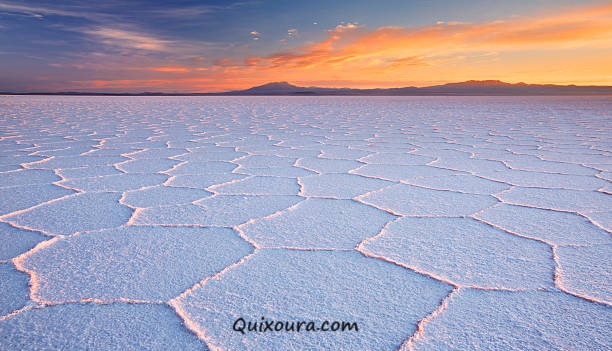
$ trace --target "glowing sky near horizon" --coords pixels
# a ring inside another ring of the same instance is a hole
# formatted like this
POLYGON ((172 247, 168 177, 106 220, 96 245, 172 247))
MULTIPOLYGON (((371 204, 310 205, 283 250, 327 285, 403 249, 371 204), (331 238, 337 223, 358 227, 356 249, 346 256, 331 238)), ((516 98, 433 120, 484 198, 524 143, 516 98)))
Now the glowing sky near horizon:
POLYGON ((487 0, 461 1, 442 0, 384 1, 343 0, 339 1, 174 1, 171 5, 160 1, 32 1, 8 2, 0 0, 0 91, 28 92, 65 91, 136 92, 149 91, 174 92, 211 92, 245 88, 273 81, 287 81, 302 86, 353 87, 357 88, 378 87, 424 86, 475 79, 496 79, 512 82, 594 85, 612 85, 612 5, 611 1, 521 0, 496 3, 487 0))

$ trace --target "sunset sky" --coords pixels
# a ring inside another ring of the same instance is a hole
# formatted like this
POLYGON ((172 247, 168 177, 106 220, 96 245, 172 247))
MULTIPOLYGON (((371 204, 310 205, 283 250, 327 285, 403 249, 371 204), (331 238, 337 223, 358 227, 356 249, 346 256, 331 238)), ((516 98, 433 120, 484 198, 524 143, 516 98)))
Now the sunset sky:
POLYGON ((246 88, 274 81, 286 81, 303 86, 350 87, 354 88, 424 86, 469 80, 495 79, 512 82, 594 85, 612 85, 612 1, 523 0, 505 1, 494 4, 489 0, 462 1, 458 0, 328 1, 311 0, 305 1, 174 1, 171 6, 161 1, 22 1, 8 2, 0 0, 0 91, 27 92, 72 91, 125 92, 212 92, 246 88))

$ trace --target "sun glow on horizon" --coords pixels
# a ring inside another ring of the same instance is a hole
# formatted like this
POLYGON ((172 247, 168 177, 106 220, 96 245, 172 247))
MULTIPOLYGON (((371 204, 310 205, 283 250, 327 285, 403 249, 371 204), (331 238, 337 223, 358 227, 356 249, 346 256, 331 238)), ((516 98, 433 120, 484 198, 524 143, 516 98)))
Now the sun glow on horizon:
POLYGON ((228 44, 229 48, 219 48, 217 44, 203 43, 158 36, 133 29, 120 29, 99 25, 80 33, 101 47, 90 53, 77 55, 68 62, 49 62, 45 65, 51 70, 40 82, 44 90, 198 92, 213 92, 242 89, 275 81, 286 81, 302 86, 365 88, 383 88, 413 86, 427 86, 460 81, 493 79, 513 83, 597 85, 612 85, 612 4, 598 4, 559 9, 528 16, 518 15, 484 21, 437 21, 421 26, 384 26, 370 27, 366 24, 351 22, 341 23, 315 36, 315 40, 298 41, 307 30, 290 28, 279 42, 276 50, 262 50, 258 45, 269 36, 266 32, 253 29, 245 34, 250 43, 239 46, 228 44), (52 74, 66 70, 82 74, 74 78, 54 81, 52 74), (208 52, 216 52, 217 56, 209 56, 208 52))

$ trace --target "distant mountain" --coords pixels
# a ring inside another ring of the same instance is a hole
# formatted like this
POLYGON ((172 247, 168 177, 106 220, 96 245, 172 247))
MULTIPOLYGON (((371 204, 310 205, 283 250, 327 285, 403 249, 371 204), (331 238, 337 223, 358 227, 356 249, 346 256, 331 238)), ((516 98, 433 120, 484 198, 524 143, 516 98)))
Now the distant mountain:
POLYGON ((245 93, 260 94, 277 94, 296 93, 304 89, 300 87, 290 84, 287 82, 273 82, 251 88, 242 91, 245 93))
POLYGON ((286 82, 275 82, 253 87, 249 89, 222 93, 222 95, 346 95, 369 96, 403 96, 456 95, 460 96, 479 95, 612 95, 612 86, 587 86, 542 84, 508 83, 497 80, 471 80, 466 82, 450 83, 426 87, 410 87, 379 89, 326 88, 316 87, 299 87, 286 82))
POLYGON ((364 89, 342 88, 301 87, 285 82, 273 82, 243 90, 232 91, 219 93, 163 93, 155 92, 133 93, 94 93, 72 92, 40 93, 20 93, 0 92, 0 95, 90 95, 113 96, 241 96, 262 96, 266 95, 279 96, 298 96, 302 95, 323 96, 445 96, 503 96, 554 95, 612 95, 612 86, 586 86, 518 83, 514 84, 495 80, 469 80, 469 81, 424 87, 413 87, 364 89))
POLYGON ((346 95, 347 92, 357 92, 361 91, 357 89, 337 88, 305 87, 301 87, 285 82, 272 82, 266 84, 254 87, 244 90, 226 92, 221 94, 228 95, 346 95))

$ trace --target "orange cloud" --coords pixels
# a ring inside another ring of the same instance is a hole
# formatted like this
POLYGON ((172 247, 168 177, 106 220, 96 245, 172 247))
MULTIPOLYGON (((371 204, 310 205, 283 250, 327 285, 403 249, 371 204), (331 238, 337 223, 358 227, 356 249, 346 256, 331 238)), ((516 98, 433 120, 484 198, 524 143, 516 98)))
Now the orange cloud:
POLYGON ((211 78, 193 77, 194 78, 172 79, 127 79, 105 80, 73 81, 73 83, 81 89, 97 91, 101 89, 108 91, 124 92, 137 90, 138 91, 185 92, 195 92, 203 90, 221 91, 231 89, 231 85, 223 84, 222 82, 218 82, 211 78))
POLYGON ((93 29, 84 31, 84 33, 91 35, 100 39, 102 43, 111 46, 130 49, 136 49, 150 51, 165 51, 169 49, 167 47, 170 42, 156 38, 152 36, 138 32, 106 27, 100 27, 93 29))
POLYGON ((148 68, 148 70, 159 72, 179 73, 185 73, 190 71, 188 68, 184 67, 150 67, 152 68, 148 68))
MULTIPOLYGON (((219 58, 206 67, 200 63, 192 68, 184 67, 152 67, 152 71, 176 74, 178 79, 131 82, 137 86, 149 85, 164 90, 214 91, 243 88, 271 81, 288 81, 305 85, 364 87, 384 87, 438 84, 444 82, 474 79, 499 79, 512 82, 597 84, 612 85, 612 66, 609 59, 612 55, 612 4, 606 5, 575 7, 565 12, 528 17, 521 17, 478 23, 443 22, 415 28, 395 27, 384 27, 373 29, 350 23, 328 30, 323 40, 308 45, 266 55, 247 57, 241 60, 234 58, 219 58), (191 76, 178 75, 189 72, 191 76)), ((105 37, 111 40, 163 47, 165 43, 127 33, 105 32, 105 37)), ((106 87, 126 87, 130 82, 114 81, 106 83, 106 87)))
POLYGON ((416 62, 424 63, 432 58, 455 53, 464 53, 488 51, 516 51, 533 49, 546 50, 570 47, 578 47, 596 44, 612 47, 612 4, 587 8, 558 15, 541 18, 518 19, 475 24, 465 23, 439 23, 435 25, 416 28, 384 27, 369 31, 355 26, 343 26, 329 32, 329 37, 324 41, 292 51, 283 52, 271 55, 266 58, 268 65, 276 67, 294 67, 332 66, 336 63, 352 63, 359 68, 380 67, 391 65, 398 67, 403 58, 411 58, 404 62, 412 65, 416 62))
MULTIPOLYGON (((228 59, 218 60, 215 65, 227 68, 228 79, 237 74, 246 74, 264 77, 260 82, 275 80, 307 81, 314 78, 320 81, 344 81, 353 79, 357 85, 361 82, 381 82, 372 86, 401 85, 408 81, 430 81, 479 78, 478 68, 495 68, 481 78, 507 78, 513 73, 501 65, 517 70, 516 63, 522 60, 517 57, 509 61, 502 56, 526 55, 540 64, 542 72, 547 70, 547 60, 551 59, 550 53, 562 50, 586 52, 599 49, 612 49, 612 5, 595 6, 576 8, 563 13, 529 18, 516 18, 480 23, 439 22, 434 25, 415 28, 383 27, 372 30, 352 24, 339 26, 329 31, 325 39, 313 44, 260 57, 248 57, 242 65, 228 59), (457 70, 473 75, 462 77, 457 74, 457 70)), ((575 71, 586 63, 585 58, 569 62, 575 71)), ((602 76, 611 76, 610 65, 601 66, 602 76)), ((552 75, 541 74, 545 81, 552 81, 552 75)), ((526 77, 538 78, 532 74, 526 77)))

